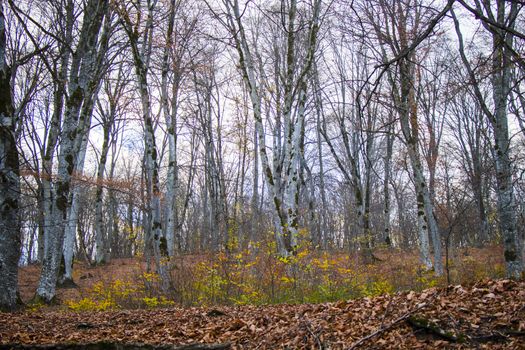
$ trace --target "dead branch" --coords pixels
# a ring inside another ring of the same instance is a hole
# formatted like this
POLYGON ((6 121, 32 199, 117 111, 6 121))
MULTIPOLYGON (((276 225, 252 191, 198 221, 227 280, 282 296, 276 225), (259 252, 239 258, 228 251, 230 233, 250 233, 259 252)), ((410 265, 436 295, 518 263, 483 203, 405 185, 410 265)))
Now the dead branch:
POLYGON ((406 320, 414 314, 414 313, 419 311, 428 306, 428 303, 423 303, 418 305, 419 306, 396 319, 389 324, 388 325, 379 327, 377 330, 362 338, 350 346, 347 350, 352 350, 357 348, 368 340, 381 334, 389 330, 398 324, 406 320))

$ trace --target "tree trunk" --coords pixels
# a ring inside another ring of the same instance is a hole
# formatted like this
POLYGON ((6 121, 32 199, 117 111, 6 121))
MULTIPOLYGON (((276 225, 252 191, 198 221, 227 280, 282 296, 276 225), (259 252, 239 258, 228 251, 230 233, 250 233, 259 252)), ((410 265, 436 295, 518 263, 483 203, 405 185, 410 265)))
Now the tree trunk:
POLYGON ((430 256, 430 248, 428 231, 429 227, 429 218, 426 206, 428 202, 426 199, 429 195, 419 154, 417 111, 416 101, 414 99, 414 91, 413 64, 407 58, 402 60, 399 64, 400 78, 400 91, 396 98, 396 107, 398 110, 402 133, 406 142, 413 175, 413 179, 415 187, 417 208, 418 226, 418 233, 421 257, 421 261, 427 269, 432 269, 432 262, 430 256))
POLYGON ((142 111, 142 118, 144 125, 144 149, 145 153, 144 157, 147 200, 147 215, 150 219, 149 224, 151 228, 151 240, 153 253, 157 272, 160 277, 163 291, 168 291, 170 284, 170 280, 165 260, 161 260, 161 242, 164 247, 166 246, 165 239, 162 228, 160 190, 158 156, 155 140, 155 134, 151 109, 150 95, 147 76, 149 69, 149 62, 151 53, 153 22, 153 14, 154 6, 148 3, 148 10, 146 15, 145 30, 142 38, 140 38, 135 26, 131 21, 126 9, 122 8, 118 9, 121 22, 128 37, 133 59, 138 88, 140 95, 142 111))
MULTIPOLYGON (((58 168, 53 207, 50 224, 52 225, 47 238, 48 247, 45 252, 40 279, 36 294, 36 298, 48 303, 54 299, 60 264, 62 257, 62 249, 65 229, 67 221, 68 210, 71 204, 71 181, 76 165, 76 159, 80 149, 81 140, 86 132, 86 128, 89 124, 88 119, 92 116, 81 113, 83 103, 90 98, 96 89, 99 79, 97 72, 101 67, 96 64, 95 58, 99 53, 96 49, 99 34, 108 6, 107 2, 102 0, 91 0, 86 3, 85 12, 92 15, 88 17, 85 15, 80 34, 79 43, 72 62, 69 80, 69 92, 63 120, 61 143, 58 161, 58 168)), ((104 54, 105 50, 101 49, 100 54, 104 54)))
POLYGON ((167 179, 166 186, 167 190, 166 197, 166 216, 165 231, 164 235, 166 239, 168 256, 174 256, 175 243, 176 217, 177 215, 176 200, 178 184, 178 178, 177 173, 178 169, 177 158, 177 123, 178 101, 179 87, 181 78, 180 76, 181 72, 176 68, 180 67, 180 63, 170 53, 173 49, 173 38, 176 9, 177 7, 176 0, 170 1, 166 37, 166 45, 163 53, 161 79, 161 104, 167 126, 168 148, 169 146, 167 179), (172 84, 171 109, 170 106, 168 92, 168 75, 170 68, 175 70, 172 84))
MULTIPOLYGON (((523 241, 522 243, 517 229, 516 210, 514 200, 512 172, 512 162, 510 158, 510 149, 511 145, 509 133, 507 110, 508 97, 511 86, 511 57, 507 47, 513 47, 513 35, 500 29, 493 29, 497 32, 492 35, 494 55, 492 62, 493 69, 492 84, 492 95, 495 108, 493 122, 495 142, 497 191, 498 201, 499 226, 503 239, 507 277, 519 279, 524 271, 523 241)), ((508 23, 505 14, 506 1, 501 0, 497 2, 497 22, 503 26, 508 23)), ((510 5, 509 21, 513 29, 515 25, 515 20, 518 11, 516 2, 510 5)))
MULTIPOLYGON (((299 65, 296 59, 296 19, 297 1, 291 0, 287 13, 282 15, 286 20, 285 38, 286 42, 286 65, 284 75, 284 102, 282 115, 284 120, 284 136, 286 140, 282 149, 278 146, 274 151, 274 168, 270 167, 266 146, 261 107, 261 95, 256 78, 256 71, 255 62, 246 35, 239 5, 238 0, 225 1, 226 8, 230 16, 225 24, 233 37, 239 58, 239 63, 243 78, 248 90, 253 108, 256 131, 261 159, 262 170, 272 197, 275 213, 276 232, 275 232, 279 254, 286 256, 295 253, 297 246, 298 220, 298 200, 300 180, 300 160, 302 147, 300 143, 304 122, 304 111, 299 111, 304 107, 306 97, 307 77, 312 67, 317 44, 317 33, 319 29, 319 21, 321 2, 315 1, 312 8, 312 12, 308 24, 308 38, 306 44, 306 57, 299 65), (283 181, 284 187, 284 196, 281 196, 280 178, 282 170, 286 177, 283 181), (297 111, 294 125, 291 124, 292 110, 297 111), (279 158, 284 160, 275 167, 275 161, 279 158), (277 158, 276 150, 280 152, 277 158)), ((277 114, 279 117, 279 102, 278 98, 277 114)), ((276 88, 278 94, 280 89, 276 88)))
MULTIPOLYGON (((389 190, 391 178, 391 170, 392 156, 393 152, 394 132, 392 124, 388 129, 385 142, 386 142, 386 149, 385 156, 383 160, 384 164, 384 175, 383 190, 384 208, 383 212, 384 228, 385 243, 390 247, 393 243, 393 237, 391 231, 390 215, 391 207, 390 192, 389 190)), ((390 117, 389 123, 393 123, 393 119, 394 118, 390 117)))
POLYGON ((0 310, 14 310, 20 302, 18 294, 18 264, 20 256, 21 243, 20 202, 19 156, 15 136, 15 123, 13 102, 12 97, 10 68, 6 64, 6 28, 3 1, 0 1, 0 277, 0 310))
POLYGON ((106 253, 107 251, 106 245, 110 244, 105 233, 103 215, 103 184, 108 152, 109 152, 109 139, 111 124, 109 125, 103 125, 103 141, 97 173, 95 204, 95 226, 96 248, 96 263, 101 264, 105 263, 107 259, 106 253))
MULTIPOLYGON (((75 248, 76 233, 76 229, 78 222, 78 218, 80 194, 80 188, 79 184, 76 184, 72 192, 71 204, 68 210, 64 239, 63 253, 65 268, 64 275, 59 277, 59 285, 65 285, 70 284, 73 280, 73 260, 75 248)), ((80 149, 76 162, 77 162, 76 166, 79 174, 83 171, 84 163, 88 142, 88 133, 86 133, 82 139, 82 143, 80 149)))
MULTIPOLYGON (((512 172, 512 163, 510 157, 510 149, 511 145, 509 131, 507 110, 511 84, 512 60, 512 49, 514 45, 514 37, 512 33, 483 22, 483 26, 491 33, 493 49, 491 62, 492 66, 491 74, 492 96, 494 107, 493 113, 489 108, 481 91, 471 66, 465 54, 462 35, 457 18, 452 11, 459 44, 461 58, 473 83, 472 86, 485 116, 491 124, 495 140, 494 147, 497 187, 497 207, 499 219, 499 229, 503 238, 506 269, 506 275, 510 278, 520 278, 524 271, 525 265, 524 246, 517 229, 516 210, 514 200, 512 172)), ((494 14, 491 7, 481 7, 480 3, 476 1, 478 8, 489 12, 489 17, 493 18, 498 24, 504 27, 508 25, 510 29, 514 29, 519 9, 517 3, 512 3, 507 7, 505 0, 497 0, 494 14)))

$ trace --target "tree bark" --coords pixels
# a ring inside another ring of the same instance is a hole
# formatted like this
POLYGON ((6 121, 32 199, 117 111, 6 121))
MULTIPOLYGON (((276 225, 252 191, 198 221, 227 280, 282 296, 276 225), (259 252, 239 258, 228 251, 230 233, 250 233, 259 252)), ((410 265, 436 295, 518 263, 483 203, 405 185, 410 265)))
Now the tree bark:
POLYGON ((158 155, 155 139, 155 135, 151 107, 150 95, 147 76, 149 68, 149 62, 151 53, 153 22, 153 13, 154 5, 148 1, 147 6, 146 20, 144 24, 146 28, 141 39, 137 26, 131 22, 127 9, 123 8, 118 9, 121 23, 128 37, 134 64, 136 78, 141 101, 142 113, 142 120, 144 124, 144 158, 148 208, 147 214, 150 219, 149 223, 151 231, 152 248, 157 272, 161 278, 162 290, 167 291, 170 285, 170 280, 166 264, 161 255, 161 241, 165 241, 162 228, 161 209, 158 155))
MULTIPOLYGON (((481 91, 473 70, 465 54, 462 35, 457 18, 452 11, 459 44, 459 49, 462 60, 467 70, 472 83, 472 87, 485 116, 489 121, 493 129, 495 141, 494 146, 494 153, 496 169, 497 191, 497 207, 499 219, 499 228, 503 238, 506 269, 506 275, 510 278, 520 278, 524 271, 525 265, 525 257, 523 243, 519 235, 517 228, 516 210, 514 200, 512 163, 510 157, 511 146, 507 113, 509 96, 511 87, 512 55, 511 51, 514 41, 514 36, 509 32, 481 21, 485 28, 490 32, 492 37, 493 55, 491 59, 492 71, 491 81, 494 110, 490 110, 481 91)), ((510 4, 507 11, 506 1, 500 0, 496 2, 495 14, 491 7, 486 7, 476 0, 478 10, 484 9, 497 23, 503 26, 508 23, 511 29, 514 28, 518 11, 518 6, 515 2, 510 4)))
MULTIPOLYGON (((256 69, 253 51, 248 42, 239 6, 238 0, 230 0, 225 2, 228 18, 226 25, 233 37, 239 58, 239 63, 243 78, 248 90, 252 104, 263 174, 270 191, 275 212, 276 230, 275 234, 279 253, 285 256, 295 254, 297 247, 297 237, 299 224, 298 217, 298 203, 300 180, 300 164, 302 147, 300 143, 303 138, 301 134, 304 128, 304 105, 306 100, 307 78, 312 68, 317 44, 317 35, 319 28, 321 2, 316 0, 312 7, 312 12, 308 24, 308 37, 305 50, 307 54, 303 61, 299 64, 297 60, 296 37, 296 22, 297 1, 293 0, 288 4, 285 18, 286 61, 284 76, 284 90, 282 110, 285 142, 274 150, 274 168, 270 166, 264 134, 260 87, 256 77, 256 69), (282 183, 284 191, 281 191, 281 170, 284 176, 282 183), (292 124, 292 110, 297 113, 292 124)), ((277 114, 280 118, 280 99, 277 99, 277 114)), ((277 127, 281 124, 277 120, 277 127)), ((280 143, 280 136, 276 142, 280 143)))
POLYGON ((109 243, 108 238, 105 232, 103 216, 103 184, 108 152, 109 152, 109 140, 111 124, 105 124, 103 127, 103 141, 100 156, 97 172, 96 190, 95 199, 95 226, 96 248, 96 263, 101 264, 105 263, 107 258, 106 254, 108 249, 106 247, 109 243))
POLYGON ((85 12, 92 15, 84 17, 80 34, 79 43, 72 62, 69 79, 69 91, 64 113, 62 129, 60 151, 58 159, 58 166, 57 179, 55 187, 55 196, 52 203, 51 228, 48 233, 47 241, 40 279, 36 294, 36 298, 48 303, 54 299, 58 277, 68 213, 71 203, 71 182, 76 166, 76 159, 80 149, 80 145, 91 116, 81 113, 83 103, 91 97, 89 93, 95 91, 99 78, 96 74, 97 68, 95 59, 98 54, 96 47, 100 30, 108 7, 107 1, 102 0, 91 0, 86 3, 85 12))
POLYGON ((20 256, 21 242, 20 203, 20 183, 19 156, 15 136, 15 123, 11 84, 11 73, 6 61, 6 27, 4 11, 4 5, 3 0, 0 3, 0 277, 0 310, 14 310, 20 303, 18 292, 18 263, 20 256))

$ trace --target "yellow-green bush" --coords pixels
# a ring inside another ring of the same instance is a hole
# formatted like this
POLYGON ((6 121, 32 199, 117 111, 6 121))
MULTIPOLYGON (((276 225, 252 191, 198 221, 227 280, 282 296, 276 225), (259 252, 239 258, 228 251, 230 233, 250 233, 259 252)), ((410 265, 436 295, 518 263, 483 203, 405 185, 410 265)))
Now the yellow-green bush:
POLYGON ((65 302, 68 308, 74 311, 104 311, 117 308, 117 306, 113 301, 109 299, 95 300, 88 298, 82 298, 81 300, 77 301, 70 300, 65 302))
POLYGON ((74 311, 103 311, 111 309, 130 308, 141 308, 164 307, 175 305, 173 301, 169 300, 164 296, 151 296, 151 289, 148 284, 159 282, 157 274, 145 273, 141 275, 143 284, 119 279, 107 283, 101 282, 95 283, 85 296, 79 300, 69 300, 64 303, 68 308, 74 311))
POLYGON ((439 280, 434 274, 433 270, 427 270, 421 267, 416 267, 418 268, 413 269, 413 274, 415 278, 413 290, 420 291, 437 286, 439 284, 439 280))
MULTIPOLYGON (((162 293, 161 280, 157 274, 145 272, 131 281, 121 280, 97 284, 79 301, 67 303, 72 310, 103 310, 115 308, 143 308, 166 307, 173 305, 175 300, 185 305, 211 306, 219 304, 242 305, 247 304, 294 303, 317 303, 362 297, 371 297, 403 290, 421 290, 437 286, 445 286, 446 277, 437 278, 434 273, 419 266, 419 259, 417 254, 389 249, 374 251, 380 258, 371 263, 358 253, 320 251, 305 239, 306 235, 301 231, 300 244, 294 256, 278 256, 273 234, 269 234, 266 240, 247 243, 238 238, 238 227, 229 233, 228 244, 222 252, 198 256, 178 257, 169 262, 174 292, 162 293)), ((476 259, 463 256, 451 258, 449 264, 452 283, 471 283, 487 277, 497 277, 503 274, 503 266, 497 259, 486 264, 487 259, 476 259)))
MULTIPOLYGON (((185 271, 178 269, 171 271, 177 276, 186 276, 186 281, 179 277, 184 303, 192 305, 237 304, 302 303, 316 303, 363 297, 372 297, 404 290, 414 290, 418 291, 446 284, 446 276, 436 277, 434 271, 424 269, 419 264, 418 254, 384 249, 380 255, 387 254, 384 261, 378 260, 371 264, 364 264, 362 256, 339 252, 320 252, 306 240, 302 240, 295 256, 278 256, 273 234, 266 240, 248 243, 246 249, 241 249, 234 243, 224 252, 208 256, 193 265, 188 265, 185 271)), ((471 283, 486 277, 495 277, 502 274, 502 265, 479 263, 471 259, 459 259, 450 260, 451 275, 462 277, 452 283, 471 283)))
POLYGON ((160 298, 156 297, 150 297, 152 298, 147 297, 143 297, 142 300, 146 306, 146 307, 150 308, 165 307, 174 306, 175 302, 171 300, 168 300, 166 297, 162 296, 160 298))
POLYGON ((391 283, 385 279, 378 279, 380 280, 373 281, 369 283, 361 285, 360 288, 361 294, 366 297, 372 297, 393 293, 394 289, 391 283))

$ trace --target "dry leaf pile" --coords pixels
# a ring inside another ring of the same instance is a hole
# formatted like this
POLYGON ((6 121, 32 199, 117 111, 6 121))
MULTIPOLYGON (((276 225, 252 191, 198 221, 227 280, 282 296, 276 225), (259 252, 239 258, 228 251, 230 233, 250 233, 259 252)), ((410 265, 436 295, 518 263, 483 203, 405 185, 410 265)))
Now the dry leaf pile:
POLYGON ((167 348, 188 344, 205 343, 200 348, 212 348, 212 344, 233 349, 438 349, 446 348, 459 349, 525 349, 525 283, 506 280, 480 282, 470 288, 454 286, 443 289, 430 289, 420 293, 408 292, 378 297, 321 304, 223 307, 213 309, 197 308, 182 308, 81 313, 46 310, 8 314, 0 314, 0 348, 9 348, 10 344, 59 344, 108 342, 112 344, 149 344, 167 348))

